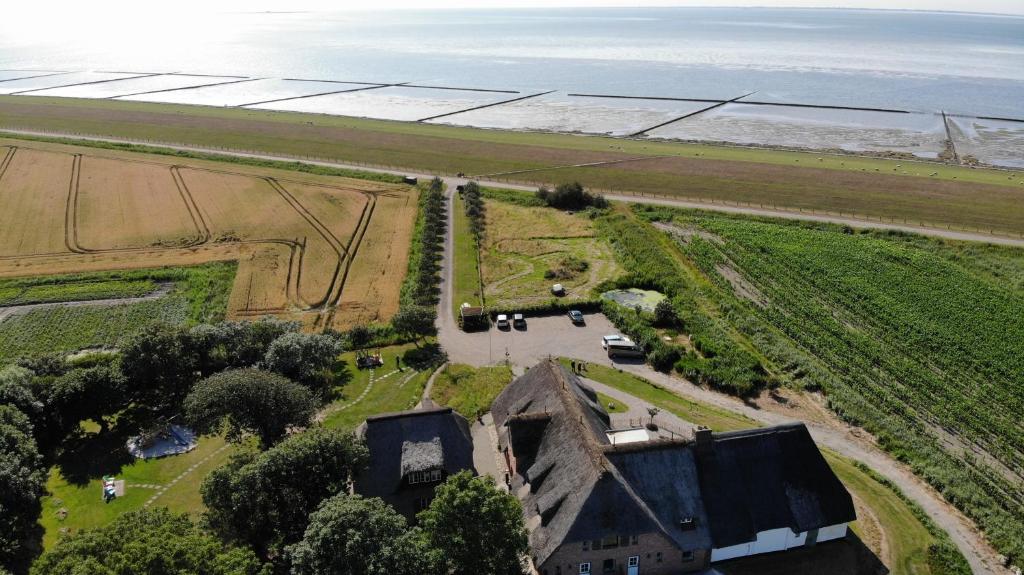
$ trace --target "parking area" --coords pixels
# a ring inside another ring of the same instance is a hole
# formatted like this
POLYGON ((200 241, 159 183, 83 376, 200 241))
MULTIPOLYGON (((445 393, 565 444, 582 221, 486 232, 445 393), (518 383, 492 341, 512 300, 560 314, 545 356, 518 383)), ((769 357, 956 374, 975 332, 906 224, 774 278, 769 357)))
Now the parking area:
POLYGON ((619 332, 601 313, 588 313, 583 316, 586 322, 581 325, 573 324, 567 315, 536 317, 527 317, 525 328, 510 328, 499 329, 493 326, 487 331, 467 333, 454 330, 441 330, 441 342, 452 362, 479 366, 503 363, 507 359, 520 371, 549 356, 565 356, 610 366, 610 361, 601 345, 601 337, 619 332))

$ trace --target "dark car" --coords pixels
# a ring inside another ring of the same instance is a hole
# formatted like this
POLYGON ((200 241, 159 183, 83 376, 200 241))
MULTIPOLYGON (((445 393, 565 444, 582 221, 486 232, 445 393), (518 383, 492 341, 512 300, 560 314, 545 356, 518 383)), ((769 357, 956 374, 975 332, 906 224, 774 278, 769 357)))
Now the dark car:
POLYGON ((568 314, 571 320, 575 324, 581 324, 585 323, 584 317, 582 313, 578 310, 571 310, 568 314))

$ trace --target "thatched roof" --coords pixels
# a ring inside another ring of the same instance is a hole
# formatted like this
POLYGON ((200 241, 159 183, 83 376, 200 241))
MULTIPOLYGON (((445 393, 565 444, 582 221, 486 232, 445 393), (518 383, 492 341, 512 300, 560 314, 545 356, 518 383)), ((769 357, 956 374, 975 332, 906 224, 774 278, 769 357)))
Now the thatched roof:
POLYGON ((523 503, 531 533, 531 551, 539 565, 562 545, 617 535, 659 533, 683 551, 716 548, 755 538, 757 531, 788 525, 800 531, 854 519, 849 495, 829 469, 802 424, 727 434, 714 434, 705 449, 698 450, 692 441, 662 440, 610 445, 606 433, 610 423, 594 392, 560 364, 549 360, 542 362, 508 385, 491 406, 501 448, 510 447, 517 465, 512 487, 523 503))
POLYGON ((712 449, 696 450, 702 497, 708 513, 714 545, 718 548, 754 540, 759 531, 787 527, 799 532, 852 521, 856 518, 851 497, 824 459, 804 425, 798 423, 774 427, 713 434, 712 449))
MULTIPOLYGON (((531 549, 538 563, 542 563, 562 544, 619 535, 659 532, 685 549, 697 549, 707 542, 706 531, 682 533, 672 510, 657 510, 658 498, 646 499, 658 489, 651 482, 671 483, 672 477, 693 476, 693 482, 680 482, 674 500, 686 500, 677 511, 702 516, 692 461, 685 456, 668 457, 672 463, 684 469, 646 470, 636 465, 648 450, 658 451, 664 444, 655 442, 618 447, 610 445, 606 435, 610 420, 593 391, 557 362, 545 361, 534 367, 507 387, 494 402, 492 409, 502 448, 510 444, 517 460, 517 472, 512 486, 520 495, 529 524, 537 526, 531 531, 531 549), (693 493, 685 497, 686 484, 693 487, 693 493)), ((678 450, 680 443, 671 444, 678 450)))
POLYGON ((466 469, 474 471, 472 454, 473 448, 468 422, 450 408, 428 408, 369 417, 358 430, 359 435, 364 438, 370 453, 369 468, 356 477, 355 490, 366 497, 391 495, 397 491, 406 475, 412 472, 440 468, 450 475, 466 469))

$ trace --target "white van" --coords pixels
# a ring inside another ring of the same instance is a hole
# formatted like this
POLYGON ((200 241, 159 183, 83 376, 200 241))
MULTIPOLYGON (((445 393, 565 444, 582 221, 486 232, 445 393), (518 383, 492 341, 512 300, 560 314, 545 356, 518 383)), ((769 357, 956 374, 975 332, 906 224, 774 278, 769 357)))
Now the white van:
POLYGON ((622 357, 626 357, 641 358, 645 357, 643 350, 633 342, 628 340, 613 340, 607 342, 607 353, 609 358, 622 357))

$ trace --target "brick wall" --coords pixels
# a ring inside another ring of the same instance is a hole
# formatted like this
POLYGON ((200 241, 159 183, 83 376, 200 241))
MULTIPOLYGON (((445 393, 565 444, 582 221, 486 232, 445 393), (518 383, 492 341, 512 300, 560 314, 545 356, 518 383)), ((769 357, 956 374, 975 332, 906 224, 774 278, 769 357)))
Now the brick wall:
POLYGON ((592 550, 589 544, 585 552, 583 542, 567 543, 558 548, 547 560, 537 567, 539 575, 579 575, 579 564, 585 562, 591 563, 591 575, 627 575, 628 557, 639 556, 639 575, 672 575, 705 569, 709 563, 710 551, 701 550, 694 552, 692 560, 684 561, 682 552, 671 542, 656 532, 638 535, 637 544, 608 549, 592 550), (610 571, 604 571, 605 561, 609 559, 613 560, 614 568, 610 571))

